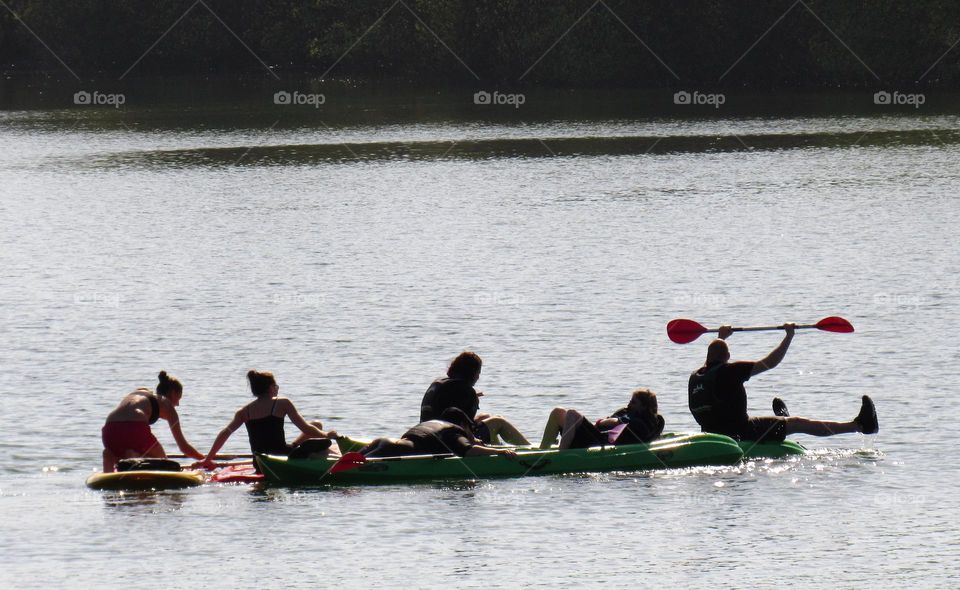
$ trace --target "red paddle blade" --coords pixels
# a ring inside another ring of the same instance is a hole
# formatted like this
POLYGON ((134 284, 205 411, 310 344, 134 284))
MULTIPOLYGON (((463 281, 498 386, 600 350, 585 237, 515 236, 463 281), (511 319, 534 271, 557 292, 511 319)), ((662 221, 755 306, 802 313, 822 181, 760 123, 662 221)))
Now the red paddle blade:
POLYGON ((348 452, 341 457, 330 469, 330 473, 335 474, 344 471, 352 470, 361 466, 366 462, 366 457, 358 452, 348 452))
POLYGON ((850 333, 854 332, 854 328, 851 323, 842 317, 832 316, 821 320, 815 324, 815 327, 821 330, 839 333, 850 333))
POLYGON ((697 322, 687 319, 674 319, 667 324, 667 333, 669 338, 674 342, 680 344, 684 344, 692 342, 708 330, 697 322))

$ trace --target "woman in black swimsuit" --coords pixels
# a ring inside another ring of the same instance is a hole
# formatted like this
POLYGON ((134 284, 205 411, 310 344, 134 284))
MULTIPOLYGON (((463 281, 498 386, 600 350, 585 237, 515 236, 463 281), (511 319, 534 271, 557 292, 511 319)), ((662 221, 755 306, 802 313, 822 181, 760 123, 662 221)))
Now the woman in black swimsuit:
MULTIPOLYGON (((337 435, 335 431, 324 432, 320 421, 306 422, 290 400, 279 396, 279 388, 272 373, 250 370, 247 375, 252 392, 256 399, 237 411, 232 421, 220 432, 206 457, 199 465, 208 469, 214 466, 213 459, 229 438, 242 425, 246 425, 252 453, 259 454, 288 455, 309 439, 334 439, 337 435), (287 416, 301 430, 301 434, 291 446, 286 443, 284 431, 284 420, 287 416)), ((326 454, 336 456, 340 454, 337 444, 331 440, 326 454)))

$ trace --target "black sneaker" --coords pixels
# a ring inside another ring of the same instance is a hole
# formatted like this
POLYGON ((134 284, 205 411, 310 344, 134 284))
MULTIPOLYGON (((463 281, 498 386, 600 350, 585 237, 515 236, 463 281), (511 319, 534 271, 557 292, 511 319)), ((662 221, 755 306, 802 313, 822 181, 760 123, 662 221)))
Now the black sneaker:
POLYGON ((877 416, 874 403, 869 396, 865 395, 862 398, 862 405, 859 414, 853 421, 859 426, 862 433, 867 434, 872 434, 877 433, 879 429, 877 416))
POLYGON ((786 417, 790 416, 789 412, 785 403, 781 398, 775 397, 772 402, 773 412, 776 416, 786 417))

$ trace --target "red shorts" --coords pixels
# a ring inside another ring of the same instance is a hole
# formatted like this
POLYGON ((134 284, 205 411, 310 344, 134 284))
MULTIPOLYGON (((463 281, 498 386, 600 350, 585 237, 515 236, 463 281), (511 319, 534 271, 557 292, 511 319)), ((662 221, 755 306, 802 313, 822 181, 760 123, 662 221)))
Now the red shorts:
POLYGON ((122 422, 107 422, 102 429, 102 437, 104 448, 111 452, 118 459, 124 458, 131 451, 140 457, 146 456, 149 452, 162 447, 152 433, 149 424, 145 422, 126 421, 122 422))

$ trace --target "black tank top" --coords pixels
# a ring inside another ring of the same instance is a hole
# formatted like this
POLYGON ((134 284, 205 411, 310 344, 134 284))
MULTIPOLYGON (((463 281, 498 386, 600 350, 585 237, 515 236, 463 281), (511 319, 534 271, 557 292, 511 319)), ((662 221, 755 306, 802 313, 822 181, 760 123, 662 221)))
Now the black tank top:
POLYGON ((149 420, 149 424, 151 425, 157 422, 160 417, 160 412, 159 401, 155 395, 147 395, 146 397, 149 399, 151 407, 151 414, 149 420))
POLYGON ((253 454, 261 453, 265 454, 286 455, 290 453, 290 447, 285 443, 284 424, 284 417, 273 415, 277 401, 272 404, 270 415, 261 418, 247 420, 245 424, 247 429, 251 450, 253 454))

